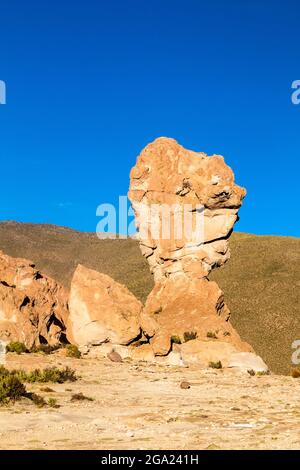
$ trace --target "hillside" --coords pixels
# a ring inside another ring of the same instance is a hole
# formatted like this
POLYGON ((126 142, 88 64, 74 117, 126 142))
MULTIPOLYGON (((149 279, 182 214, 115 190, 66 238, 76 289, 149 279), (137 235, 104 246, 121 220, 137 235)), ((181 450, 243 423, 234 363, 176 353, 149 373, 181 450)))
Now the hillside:
MULTIPOLYGON (((224 267, 214 271, 209 278, 216 280, 225 293, 226 301, 232 312, 231 321, 242 337, 252 345, 258 354, 262 356, 272 370, 277 373, 288 373, 291 365, 292 343, 295 339, 300 339, 300 239, 289 237, 259 236, 239 233, 234 233, 230 239, 230 244, 232 255, 230 260, 224 267)), ((151 289, 153 284, 147 265, 140 253, 136 240, 99 240, 95 234, 78 232, 65 228, 48 225, 23 224, 12 222, 1 222, 0 227, 0 249, 11 256, 28 258, 35 262, 39 269, 68 287, 75 267, 79 263, 108 274, 118 281, 123 283, 143 301, 151 289)))

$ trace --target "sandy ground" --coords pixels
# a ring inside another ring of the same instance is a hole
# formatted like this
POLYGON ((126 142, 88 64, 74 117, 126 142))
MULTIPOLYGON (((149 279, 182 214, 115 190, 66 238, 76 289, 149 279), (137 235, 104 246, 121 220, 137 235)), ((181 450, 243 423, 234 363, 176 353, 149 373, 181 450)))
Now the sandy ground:
POLYGON ((76 383, 48 384, 54 392, 41 392, 45 384, 27 385, 27 389, 38 393, 47 399, 51 397, 56 399, 61 408, 38 408, 26 399, 9 406, 0 407, 0 449, 184 449, 300 449, 300 411, 299 407, 300 389, 300 380, 282 376, 251 377, 247 374, 231 370, 200 370, 192 367, 188 368, 152 365, 144 363, 136 364, 129 362, 113 363, 106 359, 70 359, 54 356, 8 354, 7 366, 24 369, 54 365, 61 367, 68 365, 75 369, 80 378, 76 383), (72 394, 80 392, 92 398, 92 402, 70 402, 72 394), (181 380, 189 380, 192 388, 185 390, 180 388, 181 380))

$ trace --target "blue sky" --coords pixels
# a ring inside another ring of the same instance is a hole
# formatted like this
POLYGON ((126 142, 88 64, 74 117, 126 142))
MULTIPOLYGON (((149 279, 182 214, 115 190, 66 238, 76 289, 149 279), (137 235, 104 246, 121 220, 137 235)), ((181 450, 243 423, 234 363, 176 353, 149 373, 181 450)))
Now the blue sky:
POLYGON ((175 0, 41 1, 2 0, 0 6, 0 78, 7 84, 7 105, 0 105, 0 156, 1 162, 0 219, 52 223, 94 232, 97 223, 96 208, 101 203, 116 203, 119 195, 127 194, 129 172, 142 148, 159 135, 173 137, 186 147, 211 154, 220 153, 234 170, 237 182, 248 190, 236 229, 259 234, 300 235, 299 207, 300 107, 291 103, 291 83, 300 78, 300 1, 175 0))

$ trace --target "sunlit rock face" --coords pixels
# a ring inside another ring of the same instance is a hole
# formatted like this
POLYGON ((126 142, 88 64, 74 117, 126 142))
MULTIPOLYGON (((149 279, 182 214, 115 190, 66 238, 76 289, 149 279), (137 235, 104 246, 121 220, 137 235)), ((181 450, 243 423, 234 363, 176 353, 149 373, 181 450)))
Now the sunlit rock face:
POLYGON ((174 140, 169 138, 159 138, 145 147, 130 174, 130 186, 129 195, 135 215, 139 241, 142 253, 147 259, 156 281, 180 274, 201 278, 207 276, 212 268, 224 264, 230 256, 227 240, 237 219, 238 210, 246 193, 244 189, 235 184, 233 171, 225 164, 223 157, 218 155, 208 156, 204 153, 185 149, 174 140))
POLYGON ((159 138, 145 147, 131 172, 129 196, 135 214, 141 251, 147 260, 154 276, 155 286, 149 295, 141 316, 141 326, 144 334, 149 340, 155 355, 160 356, 169 354, 173 347, 174 339, 179 343, 184 343, 186 337, 207 341, 207 349, 210 350, 211 340, 230 344, 235 351, 248 351, 252 348, 241 340, 229 321, 230 312, 225 303, 223 293, 215 282, 210 282, 207 277, 212 268, 223 265, 229 258, 228 238, 238 217, 238 210, 246 193, 244 189, 235 184, 233 171, 225 164, 223 157, 218 155, 208 156, 204 153, 185 149, 174 140, 167 138, 159 138))
POLYGON ((41 273, 37 270, 32 262, 24 259, 10 257, 0 251, 0 340, 7 343, 14 341, 18 341, 23 343, 29 348, 43 344, 49 344, 53 345, 65 340, 66 326, 68 315, 68 309, 67 305, 68 295, 64 288, 55 281, 41 273))

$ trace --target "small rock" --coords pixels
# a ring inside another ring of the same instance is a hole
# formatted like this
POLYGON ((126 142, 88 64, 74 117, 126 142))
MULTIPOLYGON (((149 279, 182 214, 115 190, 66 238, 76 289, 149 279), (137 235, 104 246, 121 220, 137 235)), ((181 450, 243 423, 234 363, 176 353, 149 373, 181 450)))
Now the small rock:
POLYGON ((183 381, 182 383, 181 381, 180 388, 183 389, 187 389, 191 388, 191 386, 189 382, 185 381, 183 381))
POLYGON ((123 362, 122 358, 119 353, 115 352, 117 351, 113 351, 108 354, 107 355, 108 358, 113 362, 119 362, 119 363, 123 362))

